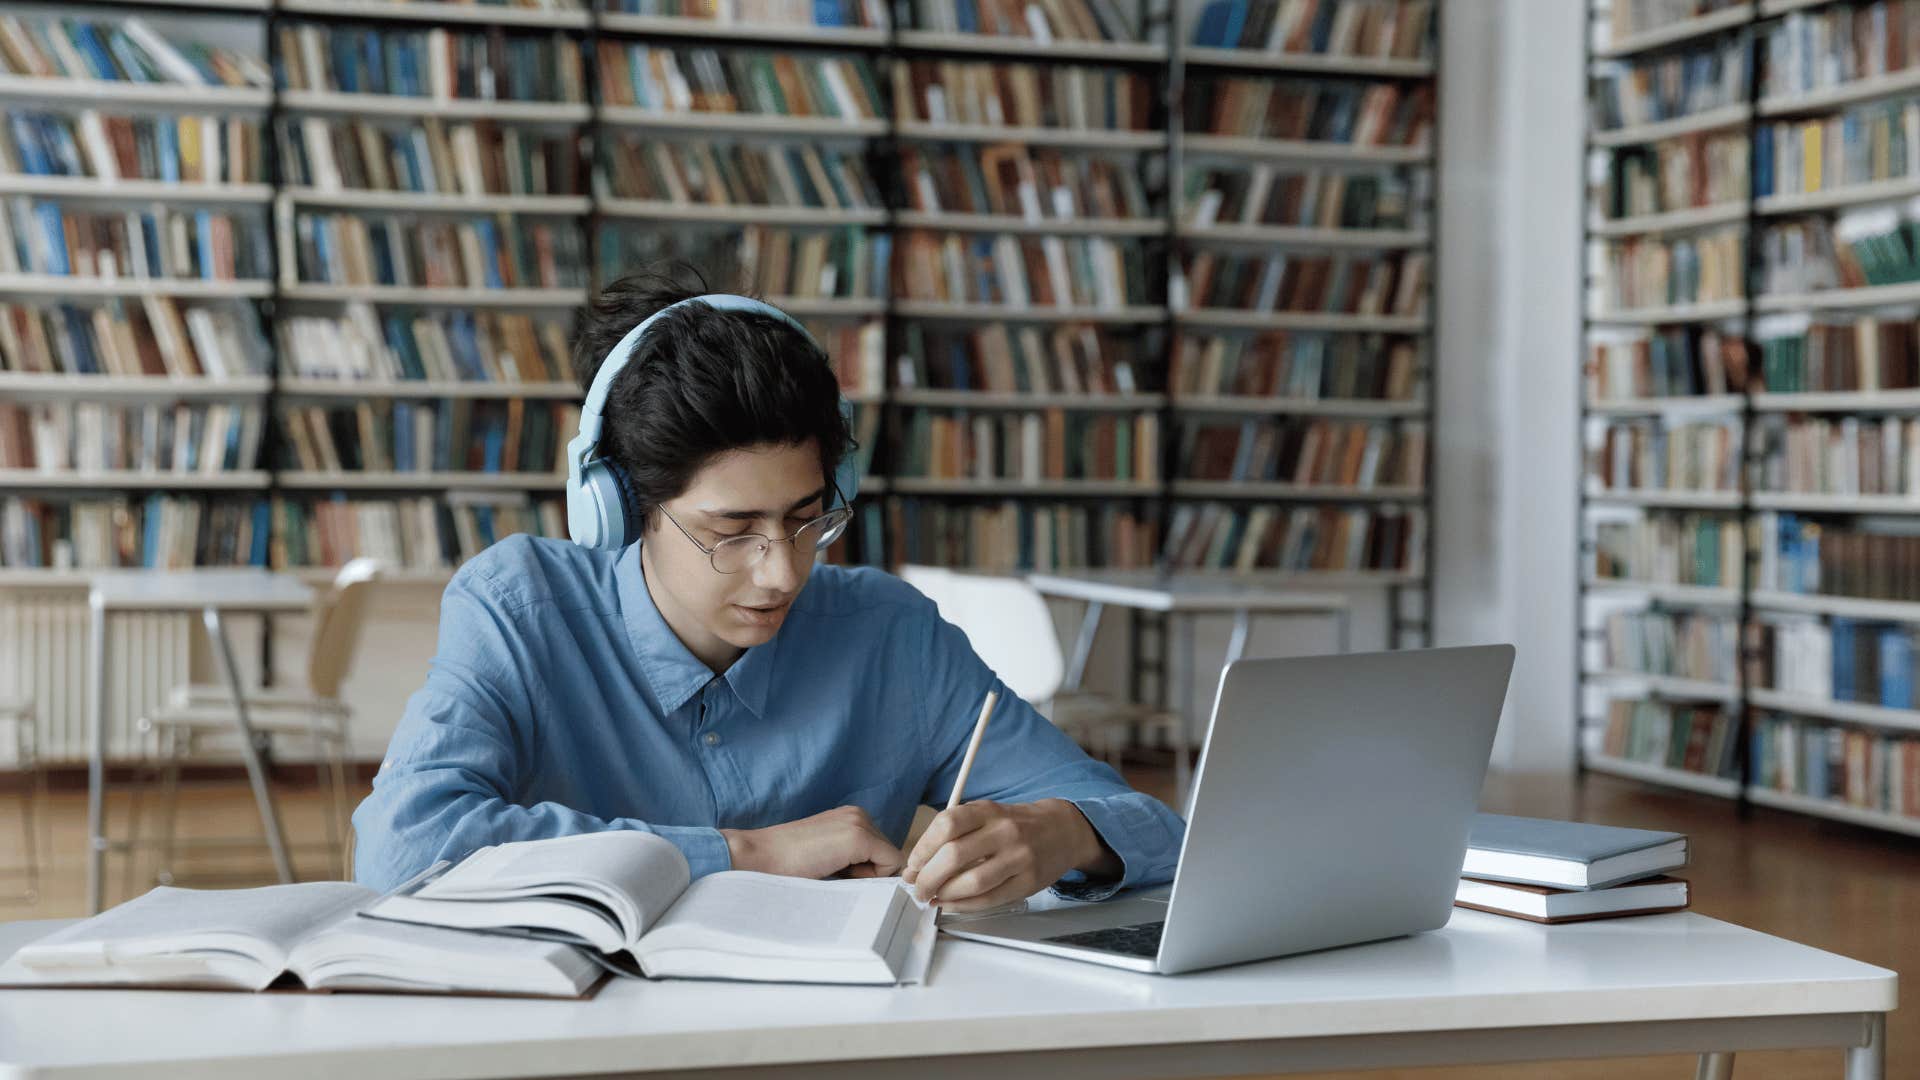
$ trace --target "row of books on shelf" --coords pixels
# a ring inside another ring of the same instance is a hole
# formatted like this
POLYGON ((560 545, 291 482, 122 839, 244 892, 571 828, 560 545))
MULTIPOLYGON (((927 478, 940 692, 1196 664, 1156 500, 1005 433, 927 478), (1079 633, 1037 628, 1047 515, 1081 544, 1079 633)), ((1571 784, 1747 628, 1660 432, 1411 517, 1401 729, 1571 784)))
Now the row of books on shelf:
POLYGON ((1824 218, 1809 218, 1771 225, 1760 236, 1762 263, 1761 286, 1766 293, 1793 294, 1899 283, 1920 278, 1920 259, 1903 214, 1893 207, 1848 210, 1831 222, 1824 218))
MULTIPOLYGON (((1142 390, 1136 371, 1141 363, 1137 337, 1104 331, 1086 324, 1061 324, 1049 327, 992 323, 971 330, 943 330, 914 322, 904 328, 904 347, 896 362, 898 385, 903 389, 965 390, 998 393, 1125 394, 1142 390)), ((863 381, 864 386, 877 390, 881 386, 863 381)))
POLYGON ((0 175, 87 178, 107 182, 139 180, 197 184, 240 184, 261 182, 263 175, 263 142, 258 122, 242 115, 115 115, 88 108, 74 113, 41 112, 11 109, 0 131, 0 175))
POLYGON ((1743 453, 1740 422, 1732 417, 1670 424, 1644 418, 1609 422, 1588 445, 1587 473, 1590 483, 1604 490, 1667 490, 1737 492, 1740 488, 1740 469, 1743 453))
POLYGON ((567 325, 559 319, 485 311, 377 309, 363 302, 351 302, 334 315, 289 316, 275 321, 284 369, 296 378, 348 382, 390 383, 416 381, 487 383, 537 383, 570 380, 571 366, 567 325))
POLYGON ((1153 214, 1139 171, 1130 163, 1013 143, 984 146, 928 144, 904 146, 900 152, 900 168, 909 208, 922 213, 988 214, 1014 216, 1028 221, 1141 220, 1153 214))
POLYGON ((143 499, 112 499, 46 500, 16 497, 0 498, 0 567, 11 569, 79 570, 133 568, 183 569, 198 566, 267 566, 270 535, 269 502, 256 498, 183 498, 156 493, 143 499))
POLYGON ((440 495, 400 498, 187 498, 158 494, 141 499, 46 500, 14 497, 0 499, 0 566, 16 569, 82 569, 259 566, 282 570, 336 567, 363 554, 411 570, 450 570, 498 540, 517 533, 556 537, 565 535, 564 508, 559 498, 533 498, 523 493, 455 492, 440 495))
POLYGON ((1750 624, 1748 637, 1749 683, 1816 700, 1866 704, 1909 710, 1917 704, 1914 693, 1916 666, 1914 629, 1911 625, 1863 621, 1835 616, 1827 621, 1811 617, 1778 616, 1750 624))
POLYGON ((385 214, 295 213, 293 224, 299 280, 340 285, 484 289, 585 287, 586 252, 578 228, 571 222, 526 221, 505 215, 447 219, 385 214))
MULTIPOLYGON (((1159 550, 1156 516, 1119 507, 1013 501, 977 504, 954 504, 903 498, 890 501, 885 510, 871 505, 862 508, 863 524, 875 535, 885 519, 888 534, 887 565, 918 564, 960 567, 994 573, 1083 568, 1138 569, 1152 567, 1159 550)), ((877 539, 865 546, 872 552, 881 550, 877 539)))
POLYGON ((1332 229, 1407 229, 1424 222, 1428 172, 1387 171, 1370 173, 1320 169, 1293 169, 1262 162, 1253 166, 1189 168, 1183 205, 1190 208, 1185 222, 1198 228, 1230 224, 1332 229))
POLYGON ((543 132, 489 121, 448 122, 434 116, 397 122, 294 115, 280 120, 279 148, 283 184, 326 191, 379 191, 447 195, 562 196, 584 194, 584 171, 580 140, 574 135, 543 132))
POLYGON ((1096 66, 1026 64, 976 60, 916 59, 890 65, 895 120, 901 123, 977 125, 1088 131, 1145 131, 1153 128, 1158 87, 1149 75, 1122 69, 1096 66))
POLYGON ((1920 817, 1920 737, 1861 729, 1773 713, 1760 713, 1752 724, 1750 757, 1751 783, 1758 788, 1901 817, 1920 817))
POLYGON ((106 405, 94 402, 63 401, 17 405, 0 403, 0 470, 27 470, 48 473, 131 471, 206 475, 253 469, 257 466, 264 426, 262 409, 256 404, 106 405))
POLYGON ((1915 0, 1872 0, 1868 2, 1795 11, 1767 25, 1760 39, 1764 57, 1762 90, 1768 97, 1790 97, 1845 85, 1920 66, 1920 3, 1915 0))
POLYGON ((1738 519, 1730 515, 1695 513, 1651 513, 1628 520, 1602 520, 1594 522, 1593 573, 1597 579, 1634 582, 1643 584, 1698 586, 1737 589, 1741 586, 1744 554, 1743 529, 1738 519))
POLYGON ((713 207, 799 207, 835 210, 884 208, 884 198, 872 175, 862 149, 803 142, 679 141, 615 136, 606 150, 605 192, 617 198, 713 207))
POLYGON ((1429 145, 1436 114, 1433 87, 1426 83, 1324 81, 1298 78, 1190 77, 1183 93, 1183 115, 1188 133, 1277 140, 1326 142, 1346 145, 1415 148, 1429 145))
POLYGON ((1294 253, 1245 254, 1233 252, 1202 251, 1188 256, 1183 266, 1184 292, 1190 303, 1197 308, 1275 312, 1313 312, 1420 317, 1426 312, 1430 269, 1429 254, 1420 251, 1389 255, 1294 253))
POLYGON ((1670 702, 1614 698, 1609 700, 1602 745, 1606 754, 1616 758, 1712 777, 1737 778, 1740 726, 1737 716, 1729 715, 1719 704, 1670 702))
POLYGON ((1420 380, 1420 349, 1410 340, 1372 335, 1271 331, 1257 334, 1183 334, 1174 353, 1168 382, 1177 396, 1273 397, 1294 400, 1355 400, 1412 401, 1420 380))
POLYGON ((1749 60, 1747 43, 1735 37, 1688 48, 1646 56, 1629 61, 1604 61, 1597 65, 1589 89, 1590 122, 1595 131, 1606 131, 1677 119, 1730 106, 1744 105, 1748 99, 1749 60))
POLYGON ((109 299, 95 305, 0 303, 0 371, 19 373, 228 379, 266 373, 267 352, 252 311, 233 305, 183 304, 165 296, 142 296, 135 302, 109 299))
POLYGON ((893 237, 889 233, 852 226, 813 230, 757 226, 671 230, 654 227, 602 227, 597 238, 600 281, 613 281, 632 273, 635 267, 681 262, 700 267, 714 279, 737 282, 742 291, 765 297, 797 299, 877 299, 886 285, 893 237))
POLYGON ((1693 133, 1648 144, 1618 148, 1606 159, 1604 179, 1592 199, 1604 219, 1610 220, 1745 202, 1749 195, 1749 148, 1744 133, 1705 132, 1693 133))
POLYGON ((563 447, 579 426, 580 406, 570 403, 454 399, 429 402, 399 401, 360 401, 351 405, 289 407, 279 415, 284 467, 308 471, 393 473, 465 472, 520 473, 549 477, 565 470, 563 447))
MULTIPOLYGON (((608 13, 712 21, 730 23, 885 29, 889 24, 887 4, 882 0, 597 0, 599 9, 608 13)), ((582 0, 542 0, 548 3, 578 8, 582 0)))
POLYGON ((1056 409, 971 415, 965 411, 915 410, 910 414, 894 475, 898 477, 1033 482, 1059 480, 1134 481, 1150 485, 1161 476, 1159 418, 1153 414, 1088 414, 1056 409))
POLYGON ((662 113, 708 113, 827 118, 848 121, 881 119, 883 98, 871 63, 862 57, 696 46, 665 46, 604 40, 597 44, 596 55, 601 104, 662 113))
POLYGON ((1607 25, 1610 40, 1614 42, 1735 7, 1744 0, 1615 0, 1607 11, 1607 25))
POLYGON ((134 16, 109 21, 50 13, 0 15, 0 74, 24 76, 143 83, 168 83, 188 86, 263 87, 269 85, 269 74, 257 60, 242 53, 160 31, 144 19, 134 16))
POLYGON ((500 28, 470 30, 288 21, 277 26, 278 46, 273 60, 278 87, 296 91, 390 95, 436 99, 532 102, 586 102, 583 58, 577 40, 562 33, 509 33, 500 28))
POLYGON ((1434 6, 1432 0, 1211 0, 1201 8, 1191 43, 1206 47, 1252 49, 1266 52, 1391 59, 1418 59, 1431 55, 1434 6))
POLYGON ((1678 236, 1641 235, 1600 244, 1602 254, 1591 289, 1593 309, 1608 314, 1636 309, 1742 299, 1746 262, 1745 227, 1734 226, 1678 236))
POLYGON ((1920 418, 1893 416, 1850 416, 1835 418, 1765 416, 1756 424, 1757 464, 1756 486, 1763 491, 1852 496, 1909 495, 1920 500, 1920 418))
POLYGON ((1604 670, 1684 678, 1731 688, 1737 684, 1737 644, 1740 639, 1739 620, 1732 616, 1708 612, 1663 609, 1608 612, 1602 627, 1602 666, 1604 670))
POLYGON ((1117 0, 913 0, 907 13, 913 28, 938 32, 976 34, 1030 39, 1044 44, 1058 41, 1099 42, 1129 42, 1137 39, 1137 30, 1117 0))
POLYGON ((1146 264, 1137 243, 1096 236, 1083 237, 992 235, 910 230, 899 235, 900 257, 893 270, 895 294, 912 300, 1001 304, 1013 307, 1055 307, 1078 306, 1113 308, 1148 303, 1146 264))
POLYGON ((1807 194, 1920 175, 1920 98, 1858 104, 1834 115, 1756 123, 1753 134, 1754 195, 1759 197, 1807 194))
POLYGON ((1920 387, 1920 327, 1912 317, 1887 317, 1867 314, 1845 321, 1814 320, 1804 314, 1773 315, 1756 325, 1760 357, 1760 381, 1771 392, 1872 392, 1920 387))
POLYGON ((158 203, 148 210, 96 211, 77 209, 54 201, 18 196, 7 200, 6 212, 0 215, 0 273, 25 273, 75 277, 231 280, 265 279, 271 272, 271 242, 262 213, 172 208, 158 203))
POLYGON ((1274 482, 1364 490, 1380 487, 1421 487, 1425 481, 1427 433, 1424 423, 1411 421, 1398 424, 1352 422, 1321 419, 1267 421, 1250 419, 1236 423, 1203 423, 1184 427, 1178 451, 1183 477, 1199 481, 1274 482))
POLYGON ((1754 588, 1762 590, 1892 601, 1920 601, 1920 536, 1901 531, 1896 523, 1881 528, 1869 522, 1849 526, 1816 522, 1795 514, 1764 512, 1754 516, 1753 526, 1758 557, 1754 588))
POLYGON ((1424 572, 1428 518, 1419 508, 1354 508, 1264 505, 1234 507, 1221 502, 1182 503, 1173 511, 1165 548, 1165 564, 1172 570, 1299 573, 1378 572, 1413 574, 1424 572))
POLYGON ((1584 381, 1589 402, 1645 398, 1675 398, 1742 393, 1748 382, 1747 350, 1743 338, 1702 326, 1680 326, 1627 334, 1592 334, 1589 339, 1584 381))

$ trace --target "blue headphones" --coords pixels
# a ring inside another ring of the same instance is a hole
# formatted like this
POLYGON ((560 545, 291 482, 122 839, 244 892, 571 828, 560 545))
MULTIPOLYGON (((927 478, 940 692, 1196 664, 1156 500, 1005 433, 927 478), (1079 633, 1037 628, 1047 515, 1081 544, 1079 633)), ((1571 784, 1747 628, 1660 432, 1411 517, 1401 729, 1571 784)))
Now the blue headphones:
MULTIPOLYGON (((643 509, 631 493, 628 474, 615 461, 596 454, 603 423, 602 412, 613 381, 630 360, 650 323, 685 304, 703 303, 716 310, 752 312, 767 315, 787 324, 818 349, 818 341, 791 315, 762 301, 733 294, 707 294, 672 303, 640 322, 616 344, 598 370, 583 404, 578 434, 567 444, 567 523, 572 541, 587 548, 617 550, 640 538, 643 509)), ((854 454, 848 453, 840 463, 833 481, 848 505, 857 492, 860 470, 854 454)), ((839 405, 842 416, 851 424, 852 406, 842 395, 839 405)))

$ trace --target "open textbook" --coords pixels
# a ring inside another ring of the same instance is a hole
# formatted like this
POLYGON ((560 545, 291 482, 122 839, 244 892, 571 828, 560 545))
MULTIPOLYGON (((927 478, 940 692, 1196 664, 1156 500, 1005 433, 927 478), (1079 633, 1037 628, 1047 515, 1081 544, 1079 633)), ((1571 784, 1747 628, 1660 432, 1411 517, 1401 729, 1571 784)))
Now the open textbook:
POLYGON ((453 866, 437 866, 372 905, 365 914, 378 919, 482 931, 535 931, 551 939, 575 941, 605 954, 630 954, 646 976, 830 983, 893 983, 921 981, 931 954, 937 911, 917 904, 897 878, 817 881, 745 871, 723 871, 692 882, 684 855, 672 843, 646 832, 611 831, 482 848, 453 866))
POLYGON ((936 912, 916 904, 897 878, 818 881, 730 870, 692 882, 685 859, 676 846, 652 834, 621 831, 506 844, 478 850, 457 864, 440 864, 385 897, 349 883, 329 882, 222 891, 162 888, 24 947, 0 967, 0 986, 95 985, 181 986, 260 990, 290 972, 305 988, 581 996, 597 984, 604 970, 636 967, 648 976, 830 983, 891 984, 922 981, 932 953, 936 912))

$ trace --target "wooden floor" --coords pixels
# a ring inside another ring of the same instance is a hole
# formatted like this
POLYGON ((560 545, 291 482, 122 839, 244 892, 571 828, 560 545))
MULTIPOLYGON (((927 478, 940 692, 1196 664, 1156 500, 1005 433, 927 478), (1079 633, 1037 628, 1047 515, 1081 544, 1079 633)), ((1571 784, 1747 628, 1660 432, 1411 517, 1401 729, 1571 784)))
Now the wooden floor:
MULTIPOLYGON (((1920 842, 1763 809, 1743 823, 1725 802, 1593 776, 1581 788, 1558 777, 1494 777, 1481 802, 1489 810, 1680 830, 1693 836, 1695 858, 1689 871, 1698 911, 1907 973, 1920 972, 1920 842)), ((78 915, 83 910, 82 838, 85 830, 84 797, 80 792, 57 792, 49 819, 53 858, 38 904, 0 897, 0 920, 78 915)), ((1409 1080, 1682 1080, 1693 1075, 1692 1058, 1665 1057, 1586 1063, 1343 1074, 1346 1078, 1409 1080)), ((258 831, 242 784, 188 794, 182 832, 193 836, 258 831)), ((1784 1052, 1741 1056, 1735 1074, 1742 1079, 1827 1080, 1841 1075, 1838 1053, 1784 1052)), ((1889 1025, 1888 1077, 1920 1077, 1920 1006, 1894 1012, 1889 1025)), ((320 839, 325 801, 315 788, 288 788, 284 808, 295 841, 320 839)), ((0 804, 0 865, 18 858, 23 844, 11 796, 0 804)), ((1143 789, 1163 796, 1171 785, 1164 770, 1140 770, 1129 777, 1143 789)), ((263 848, 224 855, 226 864, 256 873, 267 866, 263 848)), ((316 851, 295 859, 305 876, 326 876, 330 870, 316 851)), ((125 796, 116 796, 109 807, 117 828, 125 819, 125 796)), ((121 899, 126 895, 116 859, 112 884, 121 899)), ((21 883, 16 876, 0 879, 0 893, 21 883)))

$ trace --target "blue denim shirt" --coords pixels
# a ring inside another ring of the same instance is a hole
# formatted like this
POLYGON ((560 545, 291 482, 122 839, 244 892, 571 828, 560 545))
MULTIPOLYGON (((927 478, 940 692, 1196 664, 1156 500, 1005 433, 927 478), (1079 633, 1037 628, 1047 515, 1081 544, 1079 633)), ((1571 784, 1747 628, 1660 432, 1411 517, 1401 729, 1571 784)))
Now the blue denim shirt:
POLYGON ((645 586, 638 545, 613 553, 518 535, 488 549, 457 572, 443 596, 438 649, 424 687, 411 697, 370 796, 355 811, 357 880, 384 891, 431 864, 492 844, 609 829, 650 830, 681 847, 695 877, 730 868, 729 848, 717 829, 768 827, 848 804, 862 807, 893 844, 903 843, 918 805, 945 805, 986 690, 999 689, 1000 703, 971 773, 966 798, 1018 803, 1058 796, 1075 804, 1125 865, 1121 881, 1073 890, 1084 897, 1171 879, 1184 826, 1167 806, 1130 788, 1002 685, 931 601, 900 580, 875 570, 816 566, 779 631, 717 676, 685 648, 660 615, 645 586))

